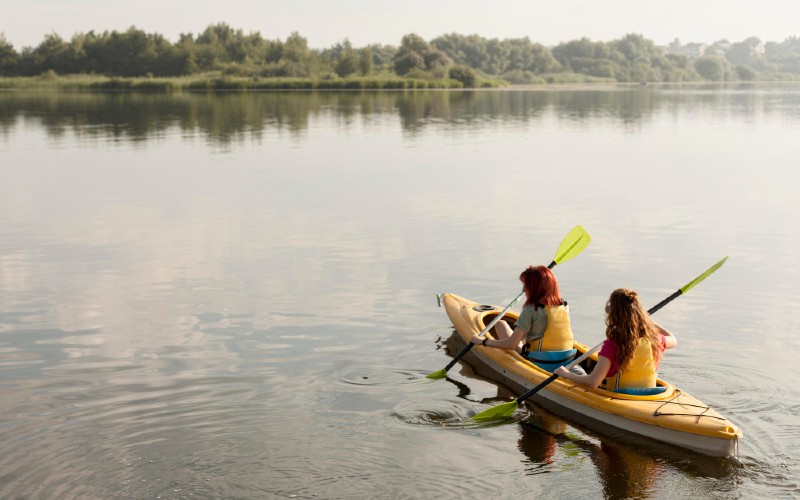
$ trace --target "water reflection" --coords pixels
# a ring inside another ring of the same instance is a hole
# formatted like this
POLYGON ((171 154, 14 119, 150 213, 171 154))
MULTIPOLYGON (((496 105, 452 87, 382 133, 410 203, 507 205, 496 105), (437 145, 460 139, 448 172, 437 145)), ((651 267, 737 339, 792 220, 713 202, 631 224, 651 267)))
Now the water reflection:
POLYGON ((798 91, 790 87, 653 87, 597 90, 448 92, 186 94, 0 93, 0 448, 0 497, 150 497, 173 492, 162 483, 179 481, 210 497, 339 496, 351 498, 534 494, 589 484, 587 495, 732 491, 734 496, 764 496, 796 490, 799 393, 796 383, 798 235, 786 227, 798 218, 796 152, 798 91), (652 453, 620 437, 599 437, 559 420, 487 427, 460 425, 483 406, 509 400, 513 395, 470 376, 461 364, 442 382, 422 378, 450 361, 441 349, 450 324, 433 299, 435 292, 451 291, 484 301, 506 303, 514 296, 519 266, 549 262, 558 240, 578 222, 596 238, 587 252, 557 270, 580 339, 594 345, 602 331, 602 308, 610 288, 632 284, 652 305, 730 251, 725 270, 659 315, 680 333, 683 347, 664 364, 665 377, 707 401, 743 427, 747 481, 695 456, 660 448, 652 453), (633 481, 639 471, 659 477, 654 487, 633 481), (480 472, 495 463, 491 481, 480 472))
POLYGON ((115 140, 142 141, 159 137, 174 128, 184 133, 197 131, 216 143, 227 144, 262 137, 266 134, 284 131, 294 138, 301 138, 321 116, 333 116, 344 129, 361 122, 399 119, 402 129, 413 135, 429 127, 464 127, 478 130, 538 123, 551 119, 579 124, 591 118, 609 118, 634 127, 660 112, 731 114, 753 118, 774 113, 800 117, 800 91, 796 86, 774 84, 753 92, 753 86, 640 87, 620 86, 610 90, 575 89, 552 92, 546 90, 347 92, 279 92, 214 94, 202 93, 155 94, 129 93, 98 93, 0 92, 0 133, 6 134, 18 124, 20 119, 38 119, 54 140, 69 131, 86 138, 111 138, 115 140))
POLYGON ((691 454, 680 454, 656 444, 657 452, 638 446, 635 439, 628 442, 610 439, 583 428, 571 428, 561 419, 534 404, 528 404, 529 415, 519 424, 520 436, 517 447, 529 461, 525 471, 531 474, 547 472, 560 460, 569 463, 579 456, 589 458, 595 469, 603 497, 609 499, 646 498, 664 494, 664 482, 672 480, 675 475, 713 481, 713 487, 703 492, 696 491, 700 496, 713 495, 715 491, 733 489, 742 471, 735 461, 691 454))

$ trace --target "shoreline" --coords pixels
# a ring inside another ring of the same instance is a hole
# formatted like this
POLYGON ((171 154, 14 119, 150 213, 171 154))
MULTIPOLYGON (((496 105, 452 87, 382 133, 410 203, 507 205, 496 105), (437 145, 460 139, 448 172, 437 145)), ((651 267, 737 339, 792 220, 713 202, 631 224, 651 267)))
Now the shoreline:
POLYGON ((276 78, 262 79, 214 76, 162 78, 134 77, 124 78, 100 77, 91 75, 49 77, 0 77, 0 92, 27 91, 102 92, 151 92, 156 93, 185 92, 196 93, 221 92, 289 92, 293 91, 318 92, 416 91, 421 90, 456 91, 524 91, 573 90, 629 90, 634 88, 671 87, 713 87, 767 85, 800 85, 800 79, 794 80, 790 79, 716 82, 708 81, 668 82, 559 81, 528 84, 512 84, 495 80, 484 81, 480 87, 464 87, 460 82, 453 80, 430 80, 395 78, 369 78, 330 80, 317 80, 298 78, 276 78))

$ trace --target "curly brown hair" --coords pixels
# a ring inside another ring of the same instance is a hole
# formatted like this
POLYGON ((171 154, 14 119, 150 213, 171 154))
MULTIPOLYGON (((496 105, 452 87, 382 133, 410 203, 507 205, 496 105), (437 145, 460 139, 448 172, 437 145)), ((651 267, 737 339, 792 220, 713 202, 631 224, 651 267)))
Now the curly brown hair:
POLYGON ((606 306, 606 337, 618 343, 617 360, 621 368, 628 366, 632 359, 640 338, 648 338, 655 359, 660 353, 660 342, 659 331, 641 304, 637 292, 626 288, 619 288, 611 293, 606 306))

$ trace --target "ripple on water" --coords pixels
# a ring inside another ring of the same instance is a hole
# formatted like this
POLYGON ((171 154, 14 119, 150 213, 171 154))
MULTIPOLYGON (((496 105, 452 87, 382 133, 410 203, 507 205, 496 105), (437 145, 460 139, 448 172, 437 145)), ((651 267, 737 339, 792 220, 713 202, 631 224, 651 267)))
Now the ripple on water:
POLYGON ((437 427, 458 428, 482 428, 501 424, 506 421, 478 422, 470 418, 477 413, 472 405, 464 404, 469 402, 463 399, 419 398, 414 398, 397 403, 393 410, 393 416, 400 422, 405 424, 437 427))
POLYGON ((739 461, 743 466, 740 474, 748 479, 748 486, 756 496, 768 496, 769 492, 788 490, 797 491, 797 472, 800 462, 797 458, 799 451, 800 427, 797 423, 797 407, 798 392, 794 385, 785 383, 786 372, 759 365, 746 365, 750 358, 745 358, 739 370, 732 370, 727 359, 708 360, 701 368, 687 364, 676 363, 673 368, 687 380, 679 384, 685 389, 703 394, 701 399, 735 423, 745 434, 739 444, 739 461))
POLYGON ((422 371, 408 370, 400 370, 389 367, 367 367, 366 366, 349 370, 341 374, 339 379, 348 384, 368 386, 391 386, 420 383, 432 382, 434 380, 426 378, 427 373, 422 371))
POLYGON ((317 450, 315 458, 303 461, 294 456, 277 457, 283 463, 292 464, 292 468, 282 468, 279 475, 270 480, 265 492, 277 496, 291 498, 342 498, 361 499, 384 498, 413 498, 462 499, 468 491, 468 496, 478 498, 496 498, 502 495, 502 487, 475 474, 470 470, 462 470, 452 467, 442 467, 440 457, 423 456, 405 461, 388 460, 383 456, 370 456, 369 460, 353 461, 341 460, 341 451, 330 453, 317 450))

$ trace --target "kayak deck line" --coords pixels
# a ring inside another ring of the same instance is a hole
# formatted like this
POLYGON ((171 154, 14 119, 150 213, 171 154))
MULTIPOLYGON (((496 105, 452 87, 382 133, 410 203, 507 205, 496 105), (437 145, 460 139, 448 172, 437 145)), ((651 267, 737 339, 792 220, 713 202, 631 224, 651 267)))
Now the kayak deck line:
MULTIPOLYGON (((743 433, 730 421, 706 404, 666 381, 658 379, 656 383, 666 389, 660 394, 642 396, 617 393, 598 388, 582 386, 563 379, 557 379, 533 396, 534 400, 553 404, 555 411, 568 410, 575 417, 586 417, 601 424, 713 456, 731 456, 738 448, 738 440, 743 433), (659 403, 656 407, 645 403, 659 403)), ((479 375, 505 386, 517 393, 526 392, 552 375, 512 350, 498 349, 476 345, 465 359, 479 375)), ((480 304, 447 292, 441 297, 455 330, 454 339, 461 343, 469 342, 472 335, 480 331, 498 315, 499 308, 480 304)), ((583 364, 587 371, 597 362, 597 353, 593 353, 583 364)), ((515 322, 519 314, 509 310, 503 317, 510 322, 515 322)), ((574 347, 584 354, 590 347, 575 341, 574 347)), ((495 338, 491 331, 485 335, 495 338)))
POLYGON ((722 420, 726 420, 723 416, 711 415, 705 414, 706 411, 710 411, 712 409, 706 405, 698 405, 683 403, 676 403, 671 400, 662 403, 662 405, 653 412, 653 416, 692 416, 698 419, 702 417, 719 419, 722 420), (660 409, 669 404, 676 404, 680 406, 690 406, 698 408, 703 408, 703 412, 695 415, 687 413, 672 413, 660 412, 660 409))

